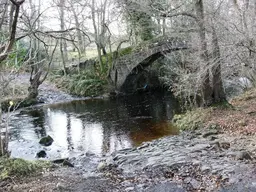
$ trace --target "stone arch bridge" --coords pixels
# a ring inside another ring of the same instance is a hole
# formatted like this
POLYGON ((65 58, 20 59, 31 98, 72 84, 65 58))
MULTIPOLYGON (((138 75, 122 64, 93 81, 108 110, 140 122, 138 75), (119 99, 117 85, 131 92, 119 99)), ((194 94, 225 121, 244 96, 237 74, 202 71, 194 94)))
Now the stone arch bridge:
POLYGON ((188 49, 187 42, 180 38, 168 37, 163 37, 160 39, 156 39, 144 44, 137 47, 129 54, 127 54, 118 58, 113 61, 113 66, 110 72, 110 78, 114 85, 116 90, 123 92, 125 85, 130 82, 129 75, 139 74, 145 68, 161 57, 162 57, 167 53, 174 51, 188 49))

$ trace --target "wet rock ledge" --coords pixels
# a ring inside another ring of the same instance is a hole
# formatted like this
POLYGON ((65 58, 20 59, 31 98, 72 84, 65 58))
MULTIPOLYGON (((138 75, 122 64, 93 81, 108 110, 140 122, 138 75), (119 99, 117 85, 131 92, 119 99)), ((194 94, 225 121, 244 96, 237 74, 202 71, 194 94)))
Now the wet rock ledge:
POLYGON ((151 142, 147 142, 136 148, 131 148, 118 151, 104 158, 102 162, 99 164, 98 169, 115 182, 125 191, 217 191, 238 191, 246 189, 249 191, 256 191, 256 174, 255 159, 254 159, 256 148, 252 143, 256 141, 255 136, 234 136, 230 136, 215 130, 207 130, 203 131, 199 131, 182 133, 177 136, 170 136, 157 140, 151 142))

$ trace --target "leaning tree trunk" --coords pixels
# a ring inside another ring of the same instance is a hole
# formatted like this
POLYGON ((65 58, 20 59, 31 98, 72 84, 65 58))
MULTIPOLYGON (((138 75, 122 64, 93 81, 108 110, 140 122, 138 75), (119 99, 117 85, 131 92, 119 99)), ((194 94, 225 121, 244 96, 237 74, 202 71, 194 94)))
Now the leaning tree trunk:
POLYGON ((226 98, 224 90, 223 85, 221 74, 221 58, 220 49, 218 41, 218 39, 215 28, 213 26, 212 28, 213 32, 212 33, 212 37, 213 55, 213 59, 215 63, 214 64, 212 68, 212 72, 213 78, 212 82, 213 90, 213 99, 215 103, 226 101, 226 98))
POLYGON ((30 81, 30 85, 28 89, 28 97, 26 97, 30 100, 31 99, 36 99, 38 95, 38 89, 39 85, 43 82, 39 80, 41 79, 40 78, 42 74, 42 71, 38 71, 32 79, 32 75, 31 74, 30 81))

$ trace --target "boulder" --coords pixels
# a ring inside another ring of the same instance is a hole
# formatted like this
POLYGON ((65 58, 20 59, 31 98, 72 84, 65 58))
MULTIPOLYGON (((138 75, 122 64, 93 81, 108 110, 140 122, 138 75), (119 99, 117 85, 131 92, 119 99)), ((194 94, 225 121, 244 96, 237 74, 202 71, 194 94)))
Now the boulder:
POLYGON ((42 150, 40 151, 36 154, 37 159, 38 158, 45 158, 47 155, 45 151, 44 150, 42 150))
POLYGON ((74 167, 74 166, 70 161, 68 158, 65 158, 61 159, 57 159, 52 161, 53 163, 58 164, 62 164, 64 166, 70 167, 74 167))
POLYGON ((44 137, 40 139, 39 143, 44 146, 50 146, 53 142, 54 141, 52 137, 48 135, 47 137, 44 137))

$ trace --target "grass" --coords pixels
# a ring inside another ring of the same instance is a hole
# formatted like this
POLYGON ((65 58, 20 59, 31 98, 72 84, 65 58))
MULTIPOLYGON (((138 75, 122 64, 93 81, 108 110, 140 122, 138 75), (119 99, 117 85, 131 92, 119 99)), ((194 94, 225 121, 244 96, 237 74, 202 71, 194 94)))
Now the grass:
POLYGON ((181 130, 193 130, 197 129, 202 128, 204 124, 209 118, 211 114, 212 108, 198 108, 187 112, 183 114, 178 114, 174 116, 173 121, 174 125, 180 129, 181 130))
POLYGON ((133 47, 132 46, 128 46, 130 47, 123 48, 119 50, 118 55, 116 50, 115 52, 114 50, 113 55, 116 56, 120 57, 128 54, 131 54, 133 50, 133 47))
POLYGON ((236 97, 230 101, 230 104, 226 102, 207 108, 200 108, 194 109, 183 114, 175 115, 173 119, 174 125, 178 127, 181 130, 191 130, 203 128, 216 128, 216 127, 220 128, 225 132, 232 135, 236 134, 249 135, 256 134, 256 89, 254 88, 236 97))
POLYGON ((107 85, 107 80, 105 76, 101 76, 101 75, 94 72, 90 72, 84 71, 79 74, 76 74, 68 76, 52 76, 53 81, 56 83, 57 87, 62 89, 67 92, 74 95, 83 96, 96 96, 100 95, 104 93, 105 86, 107 85))
POLYGON ((251 89, 247 91, 243 94, 239 96, 235 97, 237 98, 232 99, 232 103, 237 103, 247 101, 252 99, 256 99, 256 88, 252 89, 251 89))
POLYGON ((0 157, 0 179, 4 179, 10 177, 14 177, 29 176, 39 173, 45 169, 49 168, 51 167, 51 163, 47 161, 28 161, 23 159, 17 158, 10 158, 0 157))

